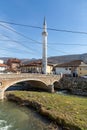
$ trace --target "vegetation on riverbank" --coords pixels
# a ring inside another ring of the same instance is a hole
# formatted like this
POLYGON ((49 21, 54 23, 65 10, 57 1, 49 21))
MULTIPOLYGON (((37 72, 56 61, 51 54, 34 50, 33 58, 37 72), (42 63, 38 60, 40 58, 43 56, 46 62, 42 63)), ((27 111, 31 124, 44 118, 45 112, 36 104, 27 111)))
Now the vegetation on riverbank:
POLYGON ((34 107, 38 112, 55 122, 59 125, 61 125, 64 130, 87 130, 87 98, 78 97, 74 96, 67 96, 63 95, 53 94, 42 92, 36 92, 20 91, 14 91, 12 92, 6 92, 6 93, 8 100, 12 100, 17 102, 21 104, 21 105, 25 105, 34 107))

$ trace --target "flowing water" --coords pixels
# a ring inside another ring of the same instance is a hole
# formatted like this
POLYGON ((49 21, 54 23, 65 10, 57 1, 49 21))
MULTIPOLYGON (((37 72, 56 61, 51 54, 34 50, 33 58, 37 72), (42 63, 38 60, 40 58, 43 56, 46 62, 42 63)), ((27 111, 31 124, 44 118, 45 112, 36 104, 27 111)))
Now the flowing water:
POLYGON ((49 124, 45 119, 43 121, 42 117, 39 117, 38 114, 35 113, 33 109, 33 111, 28 108, 19 106, 14 103, 6 101, 0 101, 0 130, 50 130, 49 126, 48 128, 49 124))

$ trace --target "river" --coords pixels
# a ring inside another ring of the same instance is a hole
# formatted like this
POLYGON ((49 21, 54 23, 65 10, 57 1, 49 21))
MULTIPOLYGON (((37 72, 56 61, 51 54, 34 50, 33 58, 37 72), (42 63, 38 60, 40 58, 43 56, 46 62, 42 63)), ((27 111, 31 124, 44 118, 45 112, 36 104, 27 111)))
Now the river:
POLYGON ((14 103, 6 101, 0 101, 0 130, 52 130, 48 127, 50 126, 48 122, 37 114, 36 113, 33 109, 33 111, 30 109, 25 107, 19 106, 14 103))

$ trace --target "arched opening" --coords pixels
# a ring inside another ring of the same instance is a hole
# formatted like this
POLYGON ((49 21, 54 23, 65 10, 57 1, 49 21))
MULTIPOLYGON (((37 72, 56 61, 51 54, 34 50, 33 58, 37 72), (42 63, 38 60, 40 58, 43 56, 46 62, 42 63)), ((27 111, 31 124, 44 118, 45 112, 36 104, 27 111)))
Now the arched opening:
POLYGON ((19 81, 10 85, 6 87, 5 91, 16 91, 14 90, 23 91, 48 91, 48 87, 47 86, 44 82, 35 80, 28 80, 26 81, 19 81))
POLYGON ((56 81, 54 83, 54 89, 56 93, 63 94, 69 94, 70 92, 70 90, 65 87, 66 88, 62 87, 65 85, 63 83, 56 81))
POLYGON ((57 91, 58 91, 59 87, 58 85, 58 81, 56 81, 52 84, 54 85, 54 90, 57 91))

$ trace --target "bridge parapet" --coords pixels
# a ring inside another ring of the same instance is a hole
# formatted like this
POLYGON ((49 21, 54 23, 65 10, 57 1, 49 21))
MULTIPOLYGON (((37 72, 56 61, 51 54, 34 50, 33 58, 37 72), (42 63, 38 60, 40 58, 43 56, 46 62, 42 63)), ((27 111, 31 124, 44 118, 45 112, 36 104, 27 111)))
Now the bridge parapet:
POLYGON ((59 75, 47 75, 43 74, 31 73, 33 74, 27 73, 23 73, 19 74, 0 74, 0 79, 6 78, 6 79, 10 78, 21 77, 37 77, 35 76, 40 77, 54 77, 58 78, 59 75))
POLYGON ((22 74, 1 74, 0 77, 0 81, 9 80, 13 79, 11 80, 25 79, 29 79, 30 77, 31 80, 34 79, 32 80, 37 79, 43 81, 48 85, 49 84, 53 84, 53 82, 57 81, 61 78, 60 77, 59 75, 52 75, 38 74, 28 74, 24 73, 22 74))

